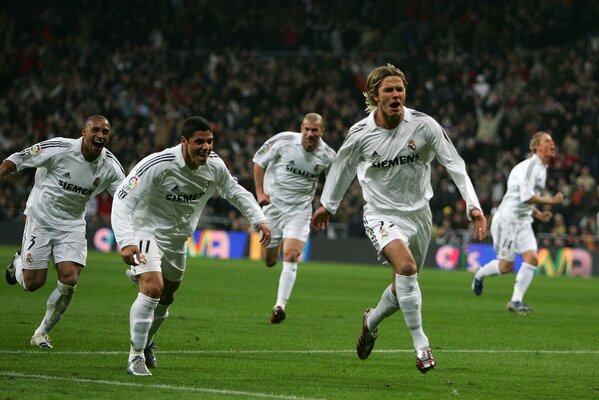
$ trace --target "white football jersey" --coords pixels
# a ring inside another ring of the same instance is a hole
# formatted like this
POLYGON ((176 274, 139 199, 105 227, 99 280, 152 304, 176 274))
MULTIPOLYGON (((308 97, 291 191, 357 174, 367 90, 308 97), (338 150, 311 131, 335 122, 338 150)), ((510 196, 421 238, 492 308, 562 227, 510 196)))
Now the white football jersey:
POLYGON ((441 126, 431 117, 423 113, 404 107, 404 119, 395 129, 389 130, 378 127, 374 120, 374 110, 365 118, 351 127, 329 172, 321 198, 322 205, 331 213, 335 213, 346 191, 356 174, 361 185, 366 204, 365 208, 384 215, 392 215, 419 210, 426 206, 433 195, 431 183, 431 162, 435 157, 448 171, 467 204, 468 216, 473 208, 481 209, 471 181, 466 171, 465 164, 441 126))
POLYGON ((279 133, 266 141, 253 157, 253 162, 265 168, 264 185, 264 190, 269 196, 273 205, 285 213, 294 214, 311 207, 320 173, 327 174, 335 156, 335 151, 321 139, 317 148, 312 152, 306 151, 301 143, 302 133, 288 131, 279 133))
POLYGON ((537 155, 533 155, 515 166, 510 173, 508 180, 506 192, 499 206, 498 211, 501 215, 501 217, 513 220, 518 220, 531 223, 533 221, 532 212, 534 205, 525 203, 535 194, 541 196, 545 188, 546 181, 547 167, 537 155))
POLYGON ((35 182, 28 198, 25 213, 29 217, 34 218, 40 226, 63 231, 73 231, 85 232, 85 211, 89 199, 105 190, 113 194, 125 175, 122 167, 114 155, 104 148, 101 154, 93 163, 85 160, 81 151, 83 137, 75 139, 57 137, 34 145, 20 152, 15 153, 7 158, 15 164, 18 171, 27 168, 37 168, 35 175, 35 182))
POLYGON ((216 192, 233 205, 253 224, 266 223, 264 214, 251 193, 244 189, 230 173, 221 158, 213 152, 209 156, 206 164, 192 171, 185 163, 180 144, 148 156, 140 161, 120 185, 114 199, 112 209, 112 226, 118 243, 121 247, 136 244, 135 237, 145 235, 154 238, 162 245, 185 242, 196 228, 201 214, 207 202, 216 192))

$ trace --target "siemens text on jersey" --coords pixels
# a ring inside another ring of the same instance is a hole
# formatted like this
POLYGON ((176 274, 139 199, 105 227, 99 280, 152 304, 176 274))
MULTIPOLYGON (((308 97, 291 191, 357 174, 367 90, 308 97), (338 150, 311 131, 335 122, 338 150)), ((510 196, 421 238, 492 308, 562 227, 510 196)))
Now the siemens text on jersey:
POLYGON ((412 155, 398 156, 390 160, 372 162, 371 166, 375 168, 383 168, 392 167, 398 165, 402 165, 408 163, 416 162, 419 158, 419 153, 417 153, 412 155))
POLYGON ((203 193, 196 193, 194 194, 167 194, 165 197, 166 200, 177 202, 191 202, 199 199, 205 194, 203 193))
POLYGON ((306 171, 304 171, 299 169, 292 166, 292 164, 288 164, 286 167, 286 170, 294 174, 308 177, 313 178, 315 178, 319 176, 306 171))
POLYGON ((60 186, 66 190, 69 191, 82 194, 83 195, 89 195, 92 193, 92 189, 90 189, 82 187, 65 182, 61 180, 58 180, 60 186))

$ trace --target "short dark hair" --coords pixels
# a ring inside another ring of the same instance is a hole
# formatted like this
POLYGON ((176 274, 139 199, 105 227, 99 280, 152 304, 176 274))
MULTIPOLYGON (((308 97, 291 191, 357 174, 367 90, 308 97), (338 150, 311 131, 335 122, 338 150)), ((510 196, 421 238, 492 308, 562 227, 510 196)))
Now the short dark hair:
POLYGON ((201 131, 208 131, 212 132, 212 127, 209 121, 203 117, 199 116, 193 116, 195 117, 190 117, 185 120, 182 127, 181 135, 187 139, 190 139, 193 135, 194 132, 201 131))
POLYGON ((101 119, 105 120, 110 124, 108 120, 105 116, 97 114, 93 115, 92 115, 86 118, 84 125, 84 127, 87 126, 88 123, 95 119, 101 119))

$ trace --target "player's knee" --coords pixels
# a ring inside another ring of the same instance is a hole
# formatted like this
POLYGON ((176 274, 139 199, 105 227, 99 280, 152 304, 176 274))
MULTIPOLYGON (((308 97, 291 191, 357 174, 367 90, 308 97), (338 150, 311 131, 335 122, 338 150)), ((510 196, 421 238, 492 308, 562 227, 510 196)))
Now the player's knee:
POLYGON ((42 272, 38 272, 39 270, 24 270, 23 277, 23 281, 25 290, 32 292, 37 290, 44 286, 46 279, 46 274, 42 272))
POLYGON ((70 286, 74 286, 77 284, 79 275, 83 270, 83 266, 79 264, 72 262, 64 262, 58 264, 56 268, 58 273, 58 279, 62 284, 70 286))
POLYGON ((141 291, 143 294, 147 296, 155 299, 158 298, 162 298, 163 287, 161 285, 157 284, 148 284, 146 283, 143 287, 141 291))
POLYGON ((65 275, 60 277, 59 280, 62 284, 70 286, 74 286, 77 284, 78 280, 78 275, 74 273, 72 274, 65 275))
POLYGON ((23 283, 24 281, 25 290, 30 291, 28 292, 33 292, 39 289, 44 286, 45 282, 39 279, 32 278, 26 279, 28 278, 24 278, 23 283))
POLYGON ((299 251, 295 250, 289 250, 284 253, 284 260, 287 262, 292 262, 297 263, 299 259, 300 253, 299 251))
POLYGON ((393 265, 396 274, 407 276, 410 276, 415 274, 418 272, 416 264, 413 260, 407 260, 409 261, 399 262, 393 265))
POLYGON ((535 267, 538 265, 538 257, 535 253, 535 255, 531 255, 527 257, 523 260, 527 263, 535 267))
POLYGON ((512 262, 500 261, 499 266, 499 270, 501 274, 504 274, 512 272, 514 268, 514 263, 512 262))

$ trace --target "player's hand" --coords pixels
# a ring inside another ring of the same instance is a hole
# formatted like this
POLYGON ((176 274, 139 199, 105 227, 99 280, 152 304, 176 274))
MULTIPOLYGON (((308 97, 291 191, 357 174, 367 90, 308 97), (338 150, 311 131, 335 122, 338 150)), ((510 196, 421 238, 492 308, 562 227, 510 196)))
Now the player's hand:
POLYGON ((314 212, 311 218, 311 224, 314 231, 323 230, 327 228, 330 219, 331 213, 323 207, 321 206, 314 212))
POLYGON ((257 198, 258 204, 262 207, 267 205, 271 203, 269 195, 263 192, 264 193, 261 193, 257 194, 257 198))
POLYGON ((260 243, 262 247, 266 247, 271 241, 272 237, 271 236, 271 231, 269 227, 264 223, 262 223, 257 225, 258 229, 260 230, 262 234, 260 239, 260 243))
POLYGON ((471 214, 471 218, 474 223, 474 227, 473 238, 476 240, 481 241, 485 238, 487 226, 486 225, 486 219, 484 215, 480 210, 476 209, 472 209, 471 214))
POLYGON ((136 266, 140 264, 145 264, 146 261, 144 256, 142 255, 138 246, 136 245, 131 245, 121 248, 121 256, 123 260, 127 265, 131 265, 136 266))
POLYGON ((552 212, 548 210, 541 212, 537 215, 537 219, 538 219, 543 222, 549 222, 553 216, 552 212))
POLYGON ((563 201, 564 197, 562 193, 561 192, 557 192, 553 197, 553 204, 561 204, 563 201))

